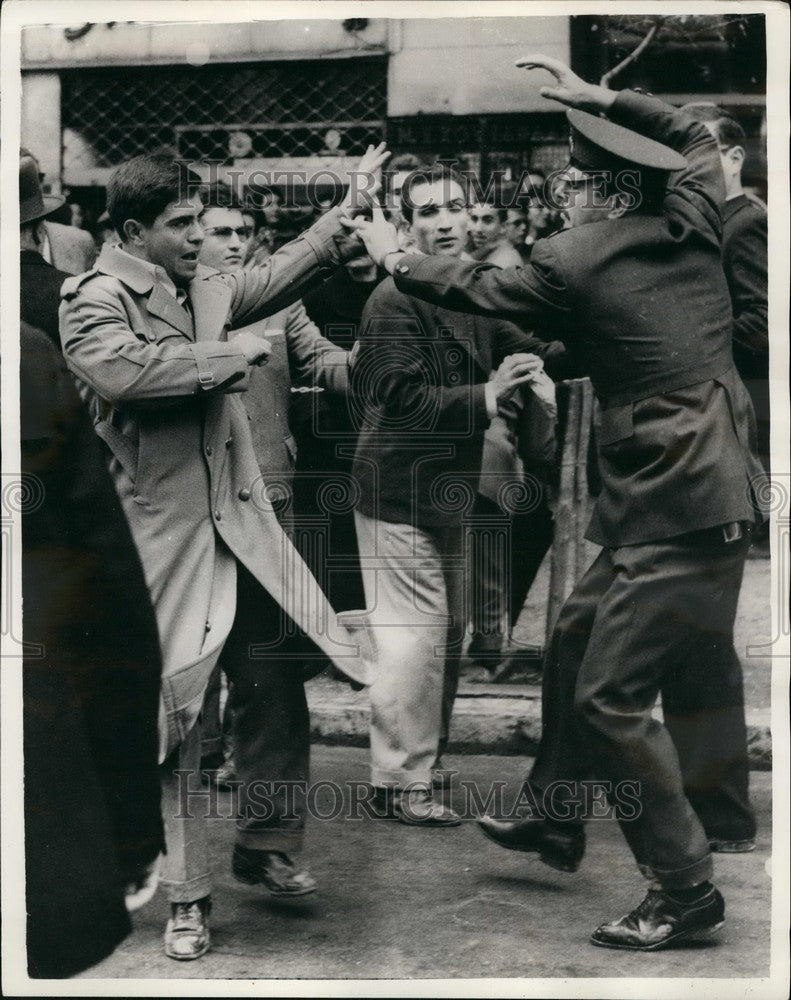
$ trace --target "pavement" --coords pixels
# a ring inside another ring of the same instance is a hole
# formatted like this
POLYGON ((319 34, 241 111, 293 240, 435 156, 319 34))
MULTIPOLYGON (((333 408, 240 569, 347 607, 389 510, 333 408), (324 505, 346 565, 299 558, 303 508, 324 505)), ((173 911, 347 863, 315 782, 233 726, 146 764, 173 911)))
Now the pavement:
MULTIPOLYGON (((163 956, 161 939, 169 908, 161 892, 134 917, 135 933, 109 958, 79 978, 167 980, 161 989, 195 994, 196 980, 351 979, 533 979, 714 977, 724 985, 710 995, 731 995, 735 980, 765 977, 769 972, 771 792, 769 710, 772 659, 763 654, 770 637, 768 560, 749 560, 737 618, 736 643, 744 664, 753 773, 750 780, 760 828, 755 853, 715 856, 715 880, 726 899, 726 927, 709 943, 645 955, 591 947, 587 938, 599 923, 630 911, 642 898, 646 887, 612 818, 588 823, 588 851, 578 874, 557 873, 532 856, 505 851, 483 838, 473 820, 497 781, 506 804, 514 802, 540 734, 540 691, 535 684, 484 685, 462 682, 454 718, 451 749, 444 767, 457 772, 449 803, 469 817, 458 829, 414 829, 392 821, 349 816, 356 782, 368 781, 368 695, 323 675, 307 684, 313 726, 313 777, 317 812, 331 818, 310 820, 303 862, 317 879, 321 891, 300 900, 278 901, 259 888, 242 887, 230 875, 230 855, 234 834, 227 793, 220 793, 220 819, 209 820, 210 847, 216 870, 211 952, 198 962, 177 963, 163 956)), ((527 644, 542 643, 547 572, 536 583, 516 631, 517 640, 527 644)), ((398 993, 398 985, 382 982, 376 987, 398 993)), ((625 984, 629 996, 647 995, 625 984)), ((290 988, 299 993, 307 988, 293 981, 290 988)))
MULTIPOLYGON (((644 896, 646 884, 636 869, 618 827, 611 818, 588 823, 588 849, 580 871, 573 875, 555 872, 533 856, 506 851, 484 839, 472 819, 452 829, 416 829, 392 821, 348 818, 353 782, 368 780, 368 752, 353 747, 315 747, 312 777, 317 786, 317 811, 334 819, 311 819, 302 860, 320 883, 316 895, 281 903, 260 888, 246 888, 233 880, 229 865, 235 825, 229 818, 209 821, 210 846, 216 872, 211 951, 197 962, 177 963, 163 956, 161 939, 168 910, 161 892, 134 916, 135 931, 113 955, 78 978, 116 980, 106 987, 118 991, 117 979, 167 979, 159 995, 171 989, 197 996, 195 979, 429 979, 629 977, 747 979, 766 976, 769 970, 771 777, 766 771, 753 774, 752 792, 760 823, 755 853, 715 856, 715 880, 726 900, 726 926, 708 942, 646 955, 595 948, 587 940, 598 924, 629 911, 644 896), (319 782, 338 783, 341 792, 319 782)), ((484 798, 494 782, 505 781, 504 802, 513 804, 529 761, 479 755, 451 756, 446 765, 458 772, 450 801, 459 810, 471 803, 471 786, 484 798)), ((314 995, 306 984, 292 983, 290 989, 314 995)), ((222 793, 218 812, 222 815, 230 796, 222 793)), ((98 983, 85 986, 86 993, 103 987, 98 983)), ((255 992, 268 996, 265 982, 255 992)), ((642 994, 630 986, 630 996, 659 994, 642 994)), ((570 985, 564 995, 576 995, 570 985)))

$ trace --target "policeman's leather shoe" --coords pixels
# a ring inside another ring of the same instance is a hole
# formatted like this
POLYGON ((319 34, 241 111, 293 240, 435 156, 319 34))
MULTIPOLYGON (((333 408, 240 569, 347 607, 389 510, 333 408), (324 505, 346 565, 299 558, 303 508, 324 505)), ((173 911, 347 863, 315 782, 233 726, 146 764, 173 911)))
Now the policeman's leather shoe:
POLYGON ((397 819, 404 824, 412 826, 443 827, 459 826, 462 819, 450 808, 434 800, 426 789, 413 789, 403 792, 395 798, 394 811, 397 819))
POLYGON ((720 893, 712 886, 702 897, 691 902, 680 902, 664 891, 650 890, 645 898, 635 910, 620 919, 601 926, 595 931, 590 940, 594 945, 612 948, 645 951, 653 951, 717 931, 724 925, 724 901, 720 893))
POLYGON ((236 845, 233 853, 232 872, 236 880, 248 885, 263 884, 271 894, 282 897, 294 897, 314 893, 317 888, 316 882, 306 870, 297 868, 289 856, 283 852, 259 851, 236 845))
POLYGON ((166 956, 179 961, 195 960, 203 956, 210 949, 210 934, 208 924, 208 918, 211 908, 211 901, 209 896, 187 903, 171 903, 171 916, 167 923, 164 938, 164 949, 166 956))
POLYGON ((484 816, 477 819, 478 824, 485 836, 506 849, 539 854, 540 861, 557 870, 567 872, 574 872, 578 869, 585 851, 585 834, 583 826, 569 824, 567 829, 559 825, 551 825, 541 818, 529 818, 519 821, 502 821, 489 816, 484 816))

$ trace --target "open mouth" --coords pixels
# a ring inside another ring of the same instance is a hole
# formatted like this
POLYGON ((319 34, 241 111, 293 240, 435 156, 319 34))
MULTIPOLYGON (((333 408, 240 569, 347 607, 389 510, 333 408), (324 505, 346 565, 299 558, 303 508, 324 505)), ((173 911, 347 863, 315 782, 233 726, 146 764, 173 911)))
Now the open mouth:
POLYGON ((183 255, 181 259, 190 262, 197 262, 198 258, 198 254, 196 251, 192 251, 183 255))

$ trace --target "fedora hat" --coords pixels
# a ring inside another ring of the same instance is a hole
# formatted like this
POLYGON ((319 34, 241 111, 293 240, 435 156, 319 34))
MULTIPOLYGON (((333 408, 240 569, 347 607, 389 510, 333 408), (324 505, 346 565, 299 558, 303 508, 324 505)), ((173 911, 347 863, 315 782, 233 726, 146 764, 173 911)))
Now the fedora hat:
POLYGON ((39 179, 38 165, 35 159, 29 155, 20 156, 19 181, 20 226, 46 217, 54 212, 66 202, 63 196, 43 195, 39 179))

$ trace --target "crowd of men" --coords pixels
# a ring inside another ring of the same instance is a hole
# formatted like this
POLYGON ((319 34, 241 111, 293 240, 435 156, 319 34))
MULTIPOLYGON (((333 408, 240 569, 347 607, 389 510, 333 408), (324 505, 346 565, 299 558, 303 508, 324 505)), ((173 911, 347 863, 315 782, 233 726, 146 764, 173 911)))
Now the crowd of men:
POLYGON ((548 69, 557 83, 544 94, 570 107, 571 158, 562 175, 562 221, 538 172, 525 198, 507 187, 482 195, 447 164, 391 164, 387 218, 371 195, 388 153, 369 146, 347 198, 286 244, 259 234, 242 192, 201 180, 165 155, 140 156, 116 168, 107 188, 107 217, 113 230, 94 264, 79 232, 47 221, 64 200, 42 194, 37 162, 27 149, 20 156, 22 467, 46 483, 45 503, 25 516, 25 635, 47 651, 26 660, 25 719, 29 966, 32 976, 66 976, 104 957, 130 929, 127 913, 161 886, 172 904, 163 946, 173 960, 197 960, 209 950, 212 873, 203 816, 184 810, 184 775, 197 788, 202 768, 239 789, 232 871, 237 880, 285 898, 313 893, 317 882, 297 860, 305 832, 310 726, 303 681, 327 667, 370 692, 371 804, 375 815, 414 826, 457 827, 441 757, 449 740, 462 651, 495 677, 511 649, 509 636, 552 539, 552 489, 556 452, 556 380, 590 376, 598 400, 599 492, 588 537, 602 549, 561 612, 544 662, 543 739, 525 787, 536 807, 525 819, 480 818, 486 836, 567 872, 578 869, 586 844, 579 789, 587 777, 640 784, 639 814, 619 817, 627 843, 652 887, 635 911, 594 931, 594 945, 650 951, 722 926, 725 905, 712 880, 711 852, 754 848, 740 662, 733 648, 733 625, 746 552, 761 514, 755 419, 767 367, 765 215, 739 186, 745 139, 734 121, 715 108, 676 110, 650 97, 588 85, 557 60, 535 55, 521 65, 548 69), (263 814, 249 791, 262 780, 276 789, 263 814), (57 876, 70 864, 73 877, 61 890, 57 876), (651 715, 661 693, 665 725, 651 715), (76 918, 63 930, 63 899, 76 918))

